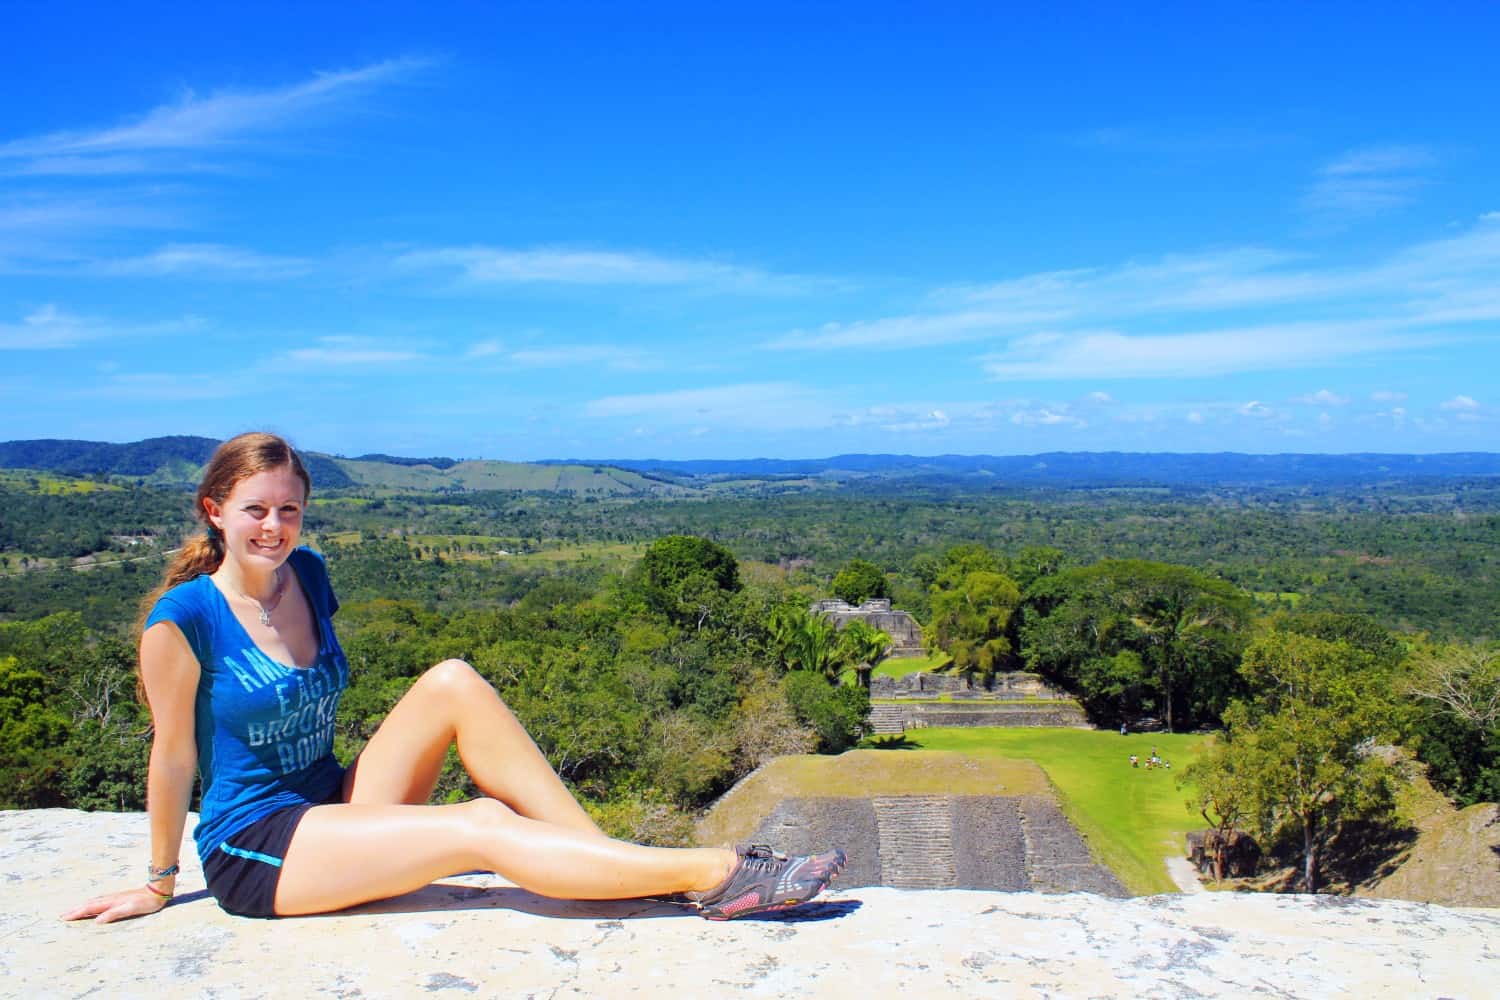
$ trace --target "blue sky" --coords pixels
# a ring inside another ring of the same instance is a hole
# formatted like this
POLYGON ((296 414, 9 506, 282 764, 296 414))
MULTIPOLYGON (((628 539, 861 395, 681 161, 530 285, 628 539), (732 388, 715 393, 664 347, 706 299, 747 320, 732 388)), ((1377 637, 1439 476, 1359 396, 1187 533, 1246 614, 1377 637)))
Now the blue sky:
POLYGON ((816 457, 845 452, 1018 454, 1055 450, 1310 452, 1500 450, 1500 77, 1492 68, 1500 11, 1494 4, 1405 5, 884 5, 871 3, 748 7, 490 4, 6 4, 0 54, 0 439, 62 436, 111 441, 272 427, 312 450, 493 458, 816 457))

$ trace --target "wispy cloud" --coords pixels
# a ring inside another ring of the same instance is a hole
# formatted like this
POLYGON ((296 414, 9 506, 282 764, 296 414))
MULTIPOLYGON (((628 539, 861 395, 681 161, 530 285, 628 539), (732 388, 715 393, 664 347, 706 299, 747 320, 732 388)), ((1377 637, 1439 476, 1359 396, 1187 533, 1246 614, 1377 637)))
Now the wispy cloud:
POLYGON ((348 336, 326 336, 318 339, 316 346, 294 349, 285 353, 285 360, 295 364, 312 366, 346 368, 363 368, 387 366, 421 360, 425 356, 420 352, 402 345, 393 345, 368 338, 348 336))
POLYGON ((1445 411, 1456 412, 1472 412, 1480 409, 1480 403, 1470 396, 1459 394, 1441 403, 1440 408, 1445 411))
POLYGON ((1409 203, 1428 181, 1423 173, 1439 163, 1433 150, 1419 146, 1382 146, 1352 150, 1322 166, 1313 185, 1305 194, 1303 202, 1305 208, 1324 217, 1354 218, 1377 214, 1409 203))
POLYGON ((979 359, 988 375, 996 380, 1028 380, 1088 378, 1176 378, 1301 367, 1410 348, 1413 341, 1373 323, 1305 323, 1261 326, 1181 334, 1130 335, 1110 330, 1047 333, 1015 338, 1002 349, 979 359))
POLYGON ((696 286, 720 290, 766 291, 801 291, 817 285, 818 280, 792 275, 783 275, 706 259, 673 258, 642 251, 579 250, 555 248, 515 249, 489 246, 471 246, 413 250, 397 256, 396 268, 412 272, 425 271, 451 275, 467 285, 515 285, 540 284, 640 286, 696 286))
POLYGON ((62 390, 62 394, 71 398, 91 398, 155 403, 226 399, 255 393, 256 383, 219 374, 165 373, 113 373, 92 384, 62 390))
POLYGON ((829 425, 834 412, 813 391, 792 382, 761 382, 650 393, 609 396, 587 402, 584 408, 585 416, 601 419, 625 418, 660 423, 768 430, 804 429, 829 425))
POLYGON ((663 360, 642 351, 608 345, 559 345, 551 347, 519 350, 506 356, 509 363, 518 367, 531 368, 555 368, 600 367, 623 371, 639 371, 658 370, 665 366, 663 360))
POLYGON ((889 419, 879 424, 880 429, 889 433, 904 434, 940 431, 950 427, 953 421, 944 409, 932 409, 913 416, 895 419, 889 419))
POLYGON ((989 341, 995 345, 978 359, 992 377, 1003 379, 1100 378, 1180 378, 1247 371, 1287 370, 1419 349, 1464 338, 1493 336, 1482 324, 1500 319, 1500 221, 1484 217, 1473 227, 1448 238, 1416 244, 1363 266, 1321 267, 1307 257, 1256 247, 1128 262, 1117 267, 1043 272, 992 283, 945 287, 931 294, 932 311, 836 323, 775 336, 761 346, 781 351, 910 350, 957 343, 989 341), (1312 319, 1289 323, 1276 320, 1290 303, 1312 319))
POLYGON ((1019 312, 996 310, 971 310, 962 312, 932 315, 908 315, 842 324, 830 323, 814 330, 795 330, 767 341, 762 346, 769 349, 787 351, 819 351, 853 349, 907 349, 970 341, 992 337, 998 332, 1053 321, 1064 317, 1059 311, 1040 311, 1019 312))
POLYGON ((1194 254, 1171 254, 1152 260, 1134 260, 1113 268, 1091 268, 1041 273, 987 284, 953 286, 935 293, 934 300, 1001 310, 1010 315, 1089 321, 1126 316, 1213 312, 1280 305, 1307 300, 1345 297, 1368 288, 1365 276, 1358 272, 1313 269, 1298 255, 1254 247, 1194 254))
POLYGON ((301 258, 263 254, 252 250, 217 244, 170 244, 156 251, 139 257, 102 261, 92 267, 98 273, 110 276, 139 277, 168 277, 193 276, 261 280, 269 280, 303 275, 311 269, 311 262, 301 258))
POLYGON ((1302 404, 1317 406, 1342 406, 1350 403, 1350 397, 1336 393, 1329 389, 1324 388, 1315 392, 1296 397, 1291 401, 1302 404))
POLYGON ((86 342, 160 336, 190 331, 203 325, 200 319, 191 316, 153 324, 122 324, 97 317, 77 315, 61 309, 52 303, 39 307, 26 314, 19 323, 0 324, 0 350, 23 351, 44 351, 74 348, 86 342))
POLYGON ((253 91, 222 91, 203 96, 188 92, 177 101, 154 108, 140 116, 116 125, 89 130, 67 130, 0 143, 0 163, 9 164, 7 172, 22 174, 125 174, 194 169, 201 166, 191 155, 222 148, 314 117, 369 93, 375 88, 412 73, 426 64, 422 59, 392 59, 355 69, 319 73, 299 84, 253 91))
POLYGON ((1088 427, 1086 420, 1063 410, 1045 407, 1035 409, 1019 410, 1010 415, 1010 422, 1019 426, 1063 426, 1081 429, 1088 427))

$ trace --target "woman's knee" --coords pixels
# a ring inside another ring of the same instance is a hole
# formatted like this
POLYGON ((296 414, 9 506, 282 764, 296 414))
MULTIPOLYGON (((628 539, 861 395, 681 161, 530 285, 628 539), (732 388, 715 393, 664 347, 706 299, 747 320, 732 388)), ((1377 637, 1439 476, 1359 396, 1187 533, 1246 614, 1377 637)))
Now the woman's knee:
POLYGON ((493 692, 492 686, 466 661, 454 658, 443 661, 429 668, 420 678, 419 683, 424 689, 459 698, 466 698, 485 691, 493 692))
POLYGON ((470 830, 478 839, 479 843, 486 843, 495 832, 513 823, 519 818, 517 813, 499 800, 487 797, 480 797, 453 807, 461 813, 470 830))

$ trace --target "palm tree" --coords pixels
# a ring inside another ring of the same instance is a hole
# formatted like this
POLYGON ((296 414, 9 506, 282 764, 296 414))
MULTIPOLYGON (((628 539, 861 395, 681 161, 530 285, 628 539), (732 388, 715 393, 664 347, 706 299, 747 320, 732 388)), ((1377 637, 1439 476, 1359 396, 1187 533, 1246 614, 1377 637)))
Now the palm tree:
POLYGON ((820 672, 827 676, 837 677, 837 650, 834 627, 828 620, 796 606, 784 605, 773 612, 770 622, 774 648, 786 668, 820 672))
POLYGON ((853 619, 840 631, 838 638, 839 661, 853 667, 860 686, 868 690, 873 669, 885 658, 891 647, 891 636, 860 619, 853 619))

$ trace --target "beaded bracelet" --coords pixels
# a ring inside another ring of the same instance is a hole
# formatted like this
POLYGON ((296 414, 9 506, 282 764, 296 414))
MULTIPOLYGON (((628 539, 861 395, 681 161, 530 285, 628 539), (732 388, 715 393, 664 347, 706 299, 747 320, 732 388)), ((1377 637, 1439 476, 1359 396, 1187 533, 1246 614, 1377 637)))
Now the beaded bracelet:
POLYGON ((179 874, 179 864, 175 862, 166 868, 157 868, 152 864, 148 862, 148 881, 154 881, 179 874))
POLYGON ((174 894, 170 892, 163 892, 157 889, 148 882, 144 887, 151 893, 161 899, 170 901, 174 894))

